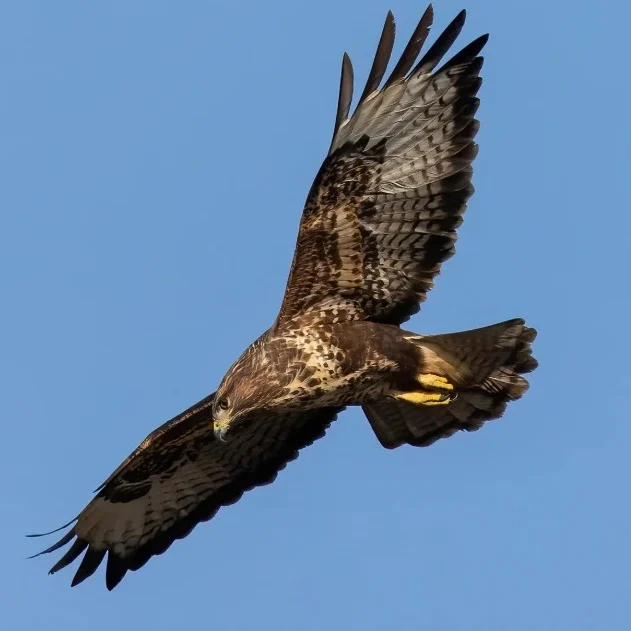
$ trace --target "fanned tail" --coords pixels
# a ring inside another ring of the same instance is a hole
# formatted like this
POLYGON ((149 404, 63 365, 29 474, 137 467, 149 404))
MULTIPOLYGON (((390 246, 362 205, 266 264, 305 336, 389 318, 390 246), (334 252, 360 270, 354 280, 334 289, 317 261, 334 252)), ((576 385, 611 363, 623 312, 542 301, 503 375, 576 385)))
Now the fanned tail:
POLYGON ((400 400, 390 399, 362 406, 377 437, 384 447, 393 448, 406 444, 417 446, 427 446, 439 439, 449 437, 458 430, 475 431, 487 421, 502 417, 509 402, 520 398, 528 389, 529 383, 522 375, 530 372, 538 366, 532 354, 531 345, 536 336, 536 330, 525 326, 524 320, 516 319, 475 330, 442 335, 414 337, 412 341, 418 344, 433 372, 447 378, 454 384, 456 395, 448 405, 429 407, 416 405, 400 400))

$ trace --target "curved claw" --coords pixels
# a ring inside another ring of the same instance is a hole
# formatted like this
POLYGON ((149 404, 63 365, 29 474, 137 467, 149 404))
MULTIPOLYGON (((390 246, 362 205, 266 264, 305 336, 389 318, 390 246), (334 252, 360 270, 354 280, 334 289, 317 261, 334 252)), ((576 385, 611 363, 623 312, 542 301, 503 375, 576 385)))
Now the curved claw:
POLYGON ((416 378, 419 384, 426 388, 431 388, 441 390, 453 391, 454 387, 446 378, 438 375, 432 374, 426 374, 420 373, 416 378))
POLYGON ((449 394, 437 392, 428 392, 421 391, 417 392, 404 392, 396 394, 395 398, 406 401, 413 404, 429 406, 442 405, 446 405, 451 402, 451 398, 449 394))

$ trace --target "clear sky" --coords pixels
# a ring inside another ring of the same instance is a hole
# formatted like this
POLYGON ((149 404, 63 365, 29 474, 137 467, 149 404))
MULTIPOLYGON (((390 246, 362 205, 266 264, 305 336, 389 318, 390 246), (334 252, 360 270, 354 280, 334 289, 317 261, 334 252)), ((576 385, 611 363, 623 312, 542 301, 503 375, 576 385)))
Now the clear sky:
POLYGON ((382 450, 358 409, 345 413, 326 438, 307 450, 270 486, 252 492, 108 593, 101 570, 81 587, 70 589, 71 571, 47 577, 53 557, 24 560, 47 542, 24 539, 24 534, 56 527, 80 511, 95 488, 150 430, 211 391, 240 351, 273 321, 283 293, 302 203, 330 140, 342 52, 350 52, 359 82, 366 76, 387 8, 396 14, 400 50, 426 5, 405 0, 231 1, 24 2, 0 4, 0 214, 2 439, 0 445, 2 493, 0 597, 3 629, 56 630, 169 629, 554 630, 627 629, 631 615, 629 348, 629 289, 628 270, 630 141, 629 4, 621 2, 443 0, 436 5, 436 30, 446 25, 464 5, 470 13, 461 44, 488 30, 475 186, 458 249, 422 311, 406 327, 421 332, 445 332, 523 316, 541 332, 534 348, 540 364, 529 393, 500 420, 473 434, 460 434, 426 449, 382 450))

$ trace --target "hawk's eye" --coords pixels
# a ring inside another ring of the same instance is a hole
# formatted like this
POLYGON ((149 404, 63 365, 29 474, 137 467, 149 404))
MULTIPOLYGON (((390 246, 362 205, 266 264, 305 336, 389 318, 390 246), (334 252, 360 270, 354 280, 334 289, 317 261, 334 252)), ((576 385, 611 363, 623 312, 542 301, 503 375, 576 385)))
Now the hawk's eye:
POLYGON ((221 397, 217 402, 217 406, 220 410, 224 411, 228 409, 229 405, 228 401, 226 397, 221 397))

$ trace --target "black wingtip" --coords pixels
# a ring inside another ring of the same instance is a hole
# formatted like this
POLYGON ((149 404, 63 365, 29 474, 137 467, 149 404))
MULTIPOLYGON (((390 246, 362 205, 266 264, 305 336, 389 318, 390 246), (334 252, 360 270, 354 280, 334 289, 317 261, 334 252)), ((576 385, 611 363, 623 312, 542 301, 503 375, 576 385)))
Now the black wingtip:
POLYGON ((400 58, 392 72, 386 81, 383 88, 384 90, 399 80, 404 78, 412 66, 424 44, 429 34, 433 22, 434 14, 431 3, 424 12, 409 40, 400 58))
POLYGON ((58 541, 46 549, 35 554, 27 558, 30 559, 35 558, 42 555, 51 553, 66 545, 68 543, 76 536, 73 528, 58 541))
POLYGON ((424 16, 426 16, 429 21, 430 27, 433 23, 434 15, 434 8, 432 3, 429 3, 424 14, 424 16))
POLYGON ((477 58, 489 39, 489 34, 487 33, 475 39, 458 52, 441 67, 436 72, 438 73, 462 63, 472 62, 477 58))
POLYGON ((79 584, 94 574, 94 573, 101 563, 107 551, 105 548, 98 550, 92 548, 88 548, 72 580, 71 585, 73 587, 79 584))
POLYGON ((50 569, 49 574, 53 574, 69 565, 89 546, 88 542, 82 539, 77 538, 72 545, 66 552, 64 556, 50 569))
POLYGON ((78 516, 69 521, 69 522, 55 529, 48 532, 42 533, 26 534, 25 536, 28 538, 36 538, 50 535, 58 532, 68 527, 74 523, 78 518, 78 516))
POLYGON ((345 52, 343 55, 337 110, 334 128, 333 139, 342 124, 347 117, 349 112, 353 94, 354 73, 352 63, 349 55, 345 52))
POLYGON ((459 35, 463 27, 466 20, 466 10, 462 9, 448 25, 421 59, 412 71, 413 74, 424 74, 433 71, 459 35))
POLYGON ((106 582, 106 588, 111 591, 121 582, 128 570, 128 566, 120 559, 110 554, 107 561, 105 578, 106 582))
POLYGON ((396 27, 394 16, 392 11, 388 11, 384 24, 377 48, 365 87, 358 102, 358 106, 372 93, 377 90, 382 80, 390 60, 395 39, 396 27))

